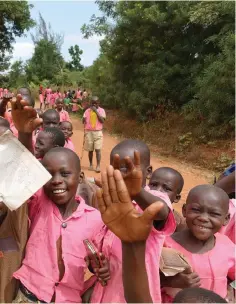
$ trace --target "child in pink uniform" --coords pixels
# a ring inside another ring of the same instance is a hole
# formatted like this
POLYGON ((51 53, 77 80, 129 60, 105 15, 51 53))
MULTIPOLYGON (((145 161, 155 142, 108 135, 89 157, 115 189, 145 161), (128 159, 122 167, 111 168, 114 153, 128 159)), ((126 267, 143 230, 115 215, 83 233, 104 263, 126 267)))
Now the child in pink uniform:
POLYGON ((235 245, 230 241, 228 237, 218 233, 222 226, 226 225, 229 219, 228 208, 228 196, 223 190, 211 185, 200 185, 191 190, 187 198, 187 202, 183 209, 183 214, 186 219, 187 229, 173 234, 165 239, 165 247, 173 248, 185 255, 191 267, 187 272, 178 274, 173 277, 165 277, 161 282, 163 287, 163 303, 172 301, 177 292, 181 289, 189 287, 202 287, 213 291, 225 299, 227 295, 227 278, 235 281, 235 245))
MULTIPOLYGON (((170 201, 167 195, 158 191, 151 191, 152 195, 144 190, 147 175, 151 174, 150 157, 150 151, 146 144, 137 140, 125 140, 113 148, 110 157, 110 162, 117 169, 124 173, 124 178, 130 194, 135 200, 134 205, 136 209, 142 212, 139 206, 144 209, 160 198, 164 205, 164 212, 162 216, 156 220, 150 235, 147 241, 146 250, 146 266, 149 279, 151 294, 154 302, 161 303, 161 297, 159 273, 159 262, 161 251, 166 235, 172 234, 175 230, 175 222, 170 201), (137 194, 135 189, 136 173, 138 172, 140 182, 138 187, 137 194), (137 149, 140 153, 140 158, 137 156, 137 149), (135 166, 132 165, 132 159, 134 159, 135 166)), ((91 300, 92 303, 126 303, 122 281, 122 246, 119 238, 105 227, 97 234, 97 239, 101 238, 101 242, 97 244, 98 248, 108 257, 110 264, 110 268, 111 278, 107 286, 103 287, 96 283, 91 300)))
MULTIPOLYGON (((163 192, 167 194, 172 204, 177 203, 178 203, 181 197, 181 192, 183 188, 184 184, 184 180, 182 176, 179 172, 172 168, 166 167, 162 167, 157 169, 153 172, 151 177, 149 181, 149 185, 144 189, 148 189, 163 192)), ((173 210, 173 213, 175 218, 176 224, 176 228, 175 232, 180 231, 186 228, 186 224, 185 220, 182 215, 175 210, 173 210)))
MULTIPOLYGON (((81 303, 81 297, 85 289, 90 286, 91 279, 86 286, 84 282, 84 273, 86 266, 84 259, 86 255, 86 251, 83 245, 83 240, 87 238, 93 238, 102 223, 100 215, 98 211, 91 207, 87 206, 82 198, 76 196, 80 173, 80 161, 77 155, 72 151, 68 149, 58 147, 50 150, 43 158, 42 163, 52 176, 51 180, 30 199, 29 204, 29 217, 31 221, 30 234, 26 248, 26 252, 22 267, 14 273, 14 277, 20 281, 20 289, 15 300, 16 303, 23 302, 32 302, 45 301, 43 302, 77 303, 81 303)), ((18 110, 13 113, 13 117, 15 125, 22 126, 22 130, 19 126, 19 134, 24 132, 24 144, 28 138, 29 144, 34 130, 41 122, 32 108, 25 108, 18 100, 18 110), (23 115, 25 110, 30 113, 27 115, 23 115), (28 120, 33 121, 31 125, 28 120)), ((106 281, 109 276, 108 266, 106 259, 102 257, 104 267, 100 268, 97 273, 98 277, 106 281)))
POLYGON ((70 138, 73 134, 73 127, 71 123, 72 122, 67 121, 64 121, 60 122, 59 126, 61 130, 64 134, 65 138, 65 143, 64 147, 73 150, 71 151, 75 151, 75 148, 73 143, 71 139, 70 138))
POLYGON ((0 98, 4 97, 3 96, 3 88, 0 88, 0 98))
POLYGON ((60 122, 65 121, 70 121, 69 113, 65 110, 63 109, 64 103, 63 99, 62 98, 58 98, 57 100, 56 98, 56 104, 55 108, 58 112, 60 116, 60 122))
POLYGON ((50 87, 47 87, 45 91, 46 95, 46 102, 47 104, 51 104, 51 99, 52 91, 50 87))

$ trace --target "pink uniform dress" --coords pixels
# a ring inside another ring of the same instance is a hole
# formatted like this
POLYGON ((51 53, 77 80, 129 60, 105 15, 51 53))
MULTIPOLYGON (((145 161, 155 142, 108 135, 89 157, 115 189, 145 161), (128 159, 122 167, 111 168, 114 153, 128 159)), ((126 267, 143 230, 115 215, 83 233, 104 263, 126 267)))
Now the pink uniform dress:
MULTIPOLYGON (((101 231, 96 235, 98 241, 100 237, 100 243, 95 242, 101 252, 102 251, 109 260, 110 264, 110 274, 111 278, 108 283, 107 286, 103 287, 98 283, 95 285, 91 300, 91 303, 126 303, 124 295, 124 292, 122 280, 122 245, 120 239, 116 236, 104 226, 101 231)), ((159 231, 153 228, 147 240, 146 247, 146 267, 148 276, 151 295, 154 303, 161 303, 160 277, 159 274, 159 260, 165 237, 172 234, 175 230, 176 227, 174 217, 172 211, 170 211, 164 227, 159 231)), ((171 202, 166 194, 156 191, 150 191, 151 193, 160 197, 165 201, 171 210, 172 210, 171 202)), ((134 204, 139 211, 142 212, 138 205, 134 201, 134 204)))
POLYGON ((3 88, 0 88, 0 98, 4 97, 3 96, 3 88))
POLYGON ((32 198, 29 203, 29 217, 31 222, 29 239, 26 248, 26 253, 21 268, 14 273, 14 277, 19 280, 30 291, 40 300, 49 303, 55 292, 55 303, 82 303, 81 296, 88 286, 84 282, 84 276, 86 265, 84 259, 87 254, 82 241, 87 238, 90 239, 94 237, 103 225, 100 214, 97 210, 85 204, 85 201, 79 196, 75 198, 79 203, 78 207, 71 216, 64 220, 55 204, 47 197, 41 188, 32 198), (56 242, 61 236, 62 256, 65 267, 65 274, 59 283, 59 275, 57 249, 56 242))
MULTIPOLYGON (((201 287, 212 291, 220 295, 221 297, 226 298, 227 294, 227 278, 228 276, 231 280, 235 280, 235 244, 231 241, 226 236, 216 232, 215 237, 215 245, 213 249, 203 254, 194 254, 188 251, 175 241, 169 236, 165 240, 164 247, 173 248, 184 254, 192 268, 199 276, 201 280, 201 287)), ((162 297, 163 303, 171 303, 174 297, 179 291, 179 289, 171 288, 162 288, 162 297)))
POLYGON ((236 212, 236 200, 234 199, 230 199, 229 202, 229 210, 230 218, 229 223, 225 226, 223 226, 219 232, 225 235, 235 244, 236 244, 235 232, 236 212))
POLYGON ((75 152, 75 148, 73 143, 71 139, 70 138, 66 140, 65 143, 64 147, 69 149, 75 152))
POLYGON ((46 88, 45 93, 46 91, 46 100, 47 104, 51 104, 51 98, 52 92, 51 88, 46 88))
POLYGON ((58 112, 60 116, 60 122, 64 121, 68 121, 71 122, 69 115, 70 114, 66 111, 62 109, 63 110, 59 111, 58 112))

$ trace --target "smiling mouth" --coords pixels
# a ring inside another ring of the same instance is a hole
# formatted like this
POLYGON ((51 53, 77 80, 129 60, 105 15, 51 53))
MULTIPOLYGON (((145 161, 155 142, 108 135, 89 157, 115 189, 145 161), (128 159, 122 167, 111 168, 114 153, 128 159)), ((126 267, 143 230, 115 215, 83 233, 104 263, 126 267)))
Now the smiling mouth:
POLYGON ((57 189, 52 191, 54 195, 55 194, 61 194, 66 192, 66 190, 64 189, 57 189))
POLYGON ((212 228, 206 227, 199 225, 194 224, 194 226, 195 226, 199 229, 203 231, 206 230, 204 231, 208 230, 212 230, 210 229, 212 228))

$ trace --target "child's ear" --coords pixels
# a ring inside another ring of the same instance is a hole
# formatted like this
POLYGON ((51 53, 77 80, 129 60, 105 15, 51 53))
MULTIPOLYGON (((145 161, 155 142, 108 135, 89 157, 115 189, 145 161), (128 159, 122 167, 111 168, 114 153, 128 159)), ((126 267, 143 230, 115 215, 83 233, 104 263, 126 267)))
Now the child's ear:
POLYGON ((146 178, 149 179, 151 178, 153 170, 152 166, 150 166, 146 168, 147 175, 146 178))
POLYGON ((223 226, 225 226, 229 223, 230 217, 230 215, 229 212, 225 218, 223 226))
POLYGON ((72 131, 71 135, 72 137, 73 133, 72 131))
POLYGON ((79 177, 79 183, 81 184, 83 181, 85 177, 85 175, 83 171, 81 171, 79 177))
POLYGON ((177 194, 175 199, 173 203, 178 203, 181 198, 181 195, 179 194, 177 194))
POLYGON ((182 213, 184 218, 186 218, 186 204, 183 204, 182 209, 182 213))

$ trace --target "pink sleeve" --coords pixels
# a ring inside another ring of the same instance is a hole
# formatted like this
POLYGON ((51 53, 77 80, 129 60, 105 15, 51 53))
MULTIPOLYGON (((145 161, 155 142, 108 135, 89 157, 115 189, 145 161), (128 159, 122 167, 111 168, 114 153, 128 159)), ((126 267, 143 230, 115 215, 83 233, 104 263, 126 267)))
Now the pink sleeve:
POLYGON ((99 112, 101 112, 99 114, 104 118, 106 118, 106 114, 104 109, 102 108, 101 107, 99 112))
POLYGON ((161 233, 166 235, 170 235, 174 233, 176 228, 176 223, 173 212, 173 208, 169 198, 168 195, 162 192, 153 190, 147 190, 149 188, 145 188, 146 190, 147 191, 156 196, 160 198, 166 203, 169 208, 169 213, 164 226, 161 230, 157 230, 158 233, 161 233))
POLYGON ((68 112, 66 110, 66 120, 70 122, 71 122, 70 117, 68 112))
POLYGON ((235 279, 235 257, 236 247, 234 243, 232 241, 228 240, 229 241, 229 245, 227 249, 225 248, 227 251, 228 252, 232 253, 229 259, 229 265, 228 276, 233 282, 235 279))
POLYGON ((42 193, 42 189, 39 189, 28 201, 29 215, 29 219, 33 222, 35 217, 38 213, 40 211, 42 199, 41 200, 42 193))

